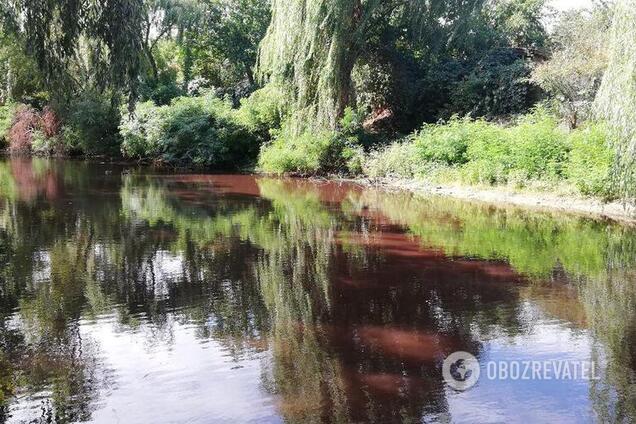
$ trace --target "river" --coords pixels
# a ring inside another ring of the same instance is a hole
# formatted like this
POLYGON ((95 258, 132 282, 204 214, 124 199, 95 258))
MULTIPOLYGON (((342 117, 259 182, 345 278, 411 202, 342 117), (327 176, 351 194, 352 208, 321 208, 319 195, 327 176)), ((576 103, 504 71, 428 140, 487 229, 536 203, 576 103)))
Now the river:
POLYGON ((89 162, 15 158, 0 160, 0 422, 200 423, 391 422, 634 422, 636 418, 636 230, 610 221, 481 205, 447 198, 386 192, 349 183, 240 175, 172 174, 142 167, 89 162), (480 376, 471 388, 456 388, 443 377, 444 358, 460 350, 476 357, 480 376), (578 375, 559 374, 561 366, 589 367, 578 375))

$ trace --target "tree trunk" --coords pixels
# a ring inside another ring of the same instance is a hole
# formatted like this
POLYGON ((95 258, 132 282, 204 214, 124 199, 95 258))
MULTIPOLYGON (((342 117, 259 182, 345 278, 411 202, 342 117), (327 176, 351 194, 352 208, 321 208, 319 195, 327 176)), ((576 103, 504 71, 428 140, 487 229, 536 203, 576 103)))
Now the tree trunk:
POLYGON ((147 45, 144 45, 144 51, 150 64, 153 76, 153 78, 156 82, 158 79, 158 68, 155 60, 151 50, 147 45))
POLYGON ((250 65, 246 63, 244 63, 245 73, 246 76, 251 87, 255 85, 255 81, 253 72, 250 65))

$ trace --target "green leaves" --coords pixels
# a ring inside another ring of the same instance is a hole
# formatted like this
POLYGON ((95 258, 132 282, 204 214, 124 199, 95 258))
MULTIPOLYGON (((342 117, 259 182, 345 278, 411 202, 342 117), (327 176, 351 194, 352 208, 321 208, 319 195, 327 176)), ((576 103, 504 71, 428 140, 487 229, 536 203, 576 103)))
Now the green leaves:
POLYGON ((236 169, 254 162, 258 149, 258 138, 239 122, 236 111, 223 101, 210 95, 199 97, 179 97, 168 106, 156 106, 150 102, 139 104, 134 116, 125 117, 120 127, 120 132, 123 138, 122 151, 125 156, 181 166, 202 166, 225 170, 236 169))
POLYGON ((23 18, 21 35, 26 40, 27 50, 34 57, 50 88, 58 99, 72 98, 75 93, 91 87, 101 90, 111 88, 115 92, 126 92, 131 100, 136 97, 140 60, 143 12, 142 0, 108 0, 83 2, 79 0, 52 1, 48 0, 17 0, 15 7, 23 13, 19 14, 23 18))
POLYGON ((596 106, 598 113, 608 121, 610 131, 616 153, 616 161, 614 169, 614 182, 619 192, 624 199, 632 201, 636 198, 636 48, 636 0, 621 0, 617 4, 612 27, 609 54, 609 64, 596 100, 596 106))

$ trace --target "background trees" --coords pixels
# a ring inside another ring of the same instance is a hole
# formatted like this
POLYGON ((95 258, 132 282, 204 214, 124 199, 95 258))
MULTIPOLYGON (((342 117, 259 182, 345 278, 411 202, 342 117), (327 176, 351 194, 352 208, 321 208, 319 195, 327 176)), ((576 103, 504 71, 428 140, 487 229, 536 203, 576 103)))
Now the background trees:
POLYGON ((566 119, 571 128, 577 127, 580 122, 590 117, 592 104, 600 86, 608 61, 609 30, 611 25, 612 9, 606 4, 591 11, 585 10, 576 10, 563 14, 556 24, 550 41, 552 52, 551 57, 537 66, 533 73, 533 80, 537 83, 558 102, 561 112, 566 119))

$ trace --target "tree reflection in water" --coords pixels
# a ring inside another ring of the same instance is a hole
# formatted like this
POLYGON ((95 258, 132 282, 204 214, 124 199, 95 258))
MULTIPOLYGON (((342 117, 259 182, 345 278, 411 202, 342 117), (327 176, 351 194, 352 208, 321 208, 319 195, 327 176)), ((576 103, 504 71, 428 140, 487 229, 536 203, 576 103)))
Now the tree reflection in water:
POLYGON ((83 335, 81 326, 113 316, 119 332, 137 331, 151 343, 169 345, 183 325, 195 326, 197 338, 217 341, 237 364, 257 352, 270 352, 263 360, 262 385, 277 398, 278 413, 288 422, 327 421, 388 422, 451 418, 451 408, 441 375, 440 361, 449 353, 462 349, 481 357, 490 339, 524 337, 534 326, 523 315, 528 301, 546 314, 583 330, 589 328, 596 342, 590 354, 602 369, 603 380, 590 385, 590 397, 598 419, 624 422, 636 418, 635 290, 634 286, 635 232, 608 222, 484 207, 445 199, 426 199, 399 193, 390 194, 346 184, 239 176, 161 175, 104 165, 32 160, 13 160, 0 163, 0 422, 20 405, 40 403, 42 419, 59 422, 86 421, 104 403, 114 382, 101 354, 99 341, 83 335))

